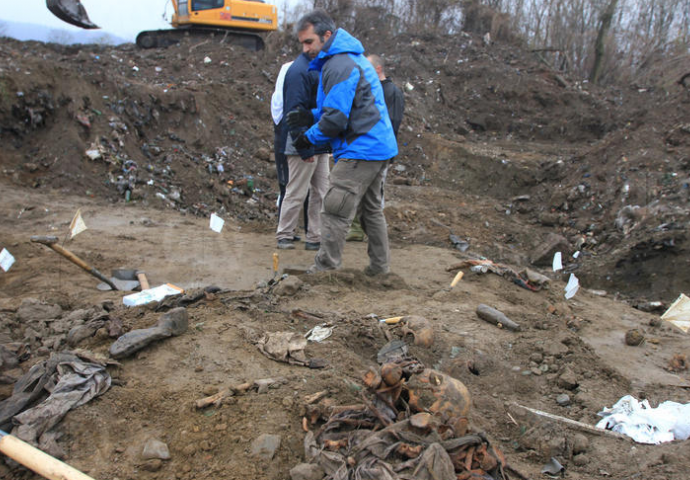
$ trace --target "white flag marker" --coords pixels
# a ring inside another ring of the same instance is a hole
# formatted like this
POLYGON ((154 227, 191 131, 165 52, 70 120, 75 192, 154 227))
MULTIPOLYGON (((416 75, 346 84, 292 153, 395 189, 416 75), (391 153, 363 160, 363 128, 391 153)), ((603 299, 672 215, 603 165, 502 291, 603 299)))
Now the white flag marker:
POLYGON ((578 278, 573 274, 571 274, 568 282, 564 289, 565 291, 565 299, 569 299, 575 296, 580 287, 578 278))
POLYGON ((80 209, 78 209, 70 225, 70 238, 74 237, 78 234, 86 230, 87 228, 82 218, 80 209))
POLYGON ((3 249, 0 253, 0 268, 7 272, 15 262, 15 258, 11 255, 7 249, 3 248, 3 249))
POLYGON ((210 228, 214 231, 218 233, 222 233, 221 232, 225 223, 223 219, 218 216, 214 213, 212 213, 210 217, 210 228))

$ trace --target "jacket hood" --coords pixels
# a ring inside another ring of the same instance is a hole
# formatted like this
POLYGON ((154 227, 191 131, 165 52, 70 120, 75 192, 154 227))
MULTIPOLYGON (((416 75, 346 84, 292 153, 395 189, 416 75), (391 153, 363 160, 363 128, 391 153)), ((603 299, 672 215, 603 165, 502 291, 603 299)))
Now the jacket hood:
POLYGON ((363 54, 364 48, 361 42, 344 29, 338 28, 324 46, 316 58, 311 61, 310 65, 310 69, 320 71, 324 63, 331 57, 335 55, 344 53, 363 54))

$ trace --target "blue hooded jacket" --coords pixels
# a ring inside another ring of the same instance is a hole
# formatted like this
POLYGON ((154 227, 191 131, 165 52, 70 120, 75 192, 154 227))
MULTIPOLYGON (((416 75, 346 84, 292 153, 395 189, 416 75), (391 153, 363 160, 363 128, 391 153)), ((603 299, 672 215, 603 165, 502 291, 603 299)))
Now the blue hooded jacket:
POLYGON ((317 106, 312 112, 316 123, 306 133, 307 138, 314 144, 331 143, 335 160, 342 158, 375 161, 387 160, 396 156, 398 152, 396 140, 384 99, 383 88, 373 67, 363 55, 364 49, 360 41, 342 29, 337 29, 325 44, 316 58, 311 61, 310 69, 320 71, 320 80, 317 95, 317 106))

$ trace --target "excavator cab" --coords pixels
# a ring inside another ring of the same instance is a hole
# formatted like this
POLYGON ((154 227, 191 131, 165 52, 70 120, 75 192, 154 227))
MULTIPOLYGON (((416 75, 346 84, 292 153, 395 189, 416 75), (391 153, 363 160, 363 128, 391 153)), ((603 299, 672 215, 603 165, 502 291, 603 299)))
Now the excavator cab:
POLYGON ((86 29, 95 29, 100 28, 90 21, 85 9, 79 0, 46 0, 46 6, 54 15, 67 23, 86 29))

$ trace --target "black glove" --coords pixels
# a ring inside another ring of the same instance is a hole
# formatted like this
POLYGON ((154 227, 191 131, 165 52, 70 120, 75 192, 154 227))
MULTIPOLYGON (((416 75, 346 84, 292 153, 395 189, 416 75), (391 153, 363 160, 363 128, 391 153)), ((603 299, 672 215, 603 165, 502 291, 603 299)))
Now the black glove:
POLYGON ((308 149, 312 147, 312 144, 304 133, 301 133, 293 142, 293 146, 298 150, 303 150, 308 149))
POLYGON ((294 129, 300 127, 310 127, 314 122, 313 114, 311 112, 300 107, 296 109, 291 111, 286 114, 286 122, 290 128, 294 129))

